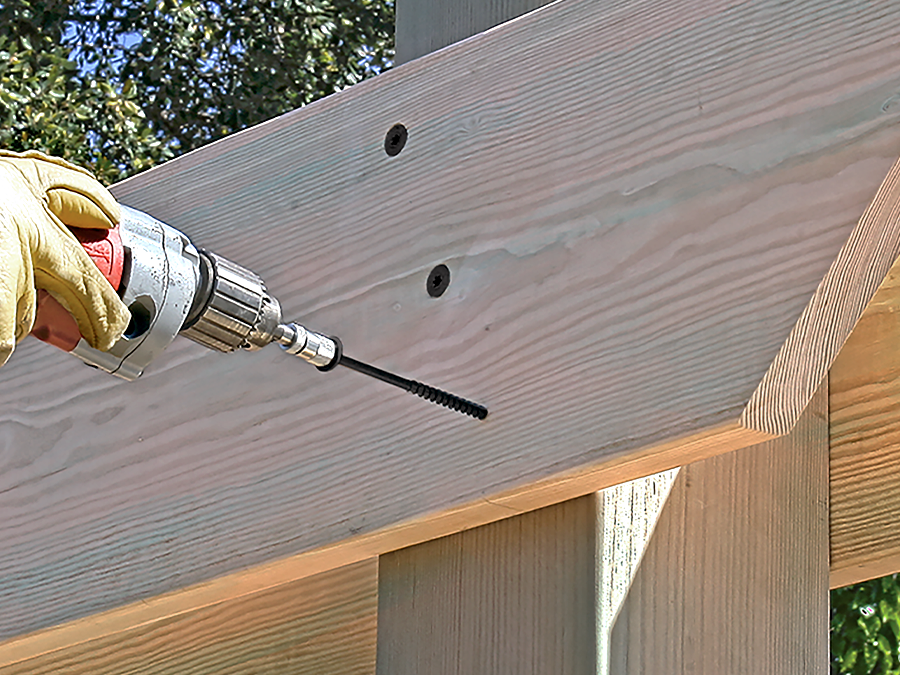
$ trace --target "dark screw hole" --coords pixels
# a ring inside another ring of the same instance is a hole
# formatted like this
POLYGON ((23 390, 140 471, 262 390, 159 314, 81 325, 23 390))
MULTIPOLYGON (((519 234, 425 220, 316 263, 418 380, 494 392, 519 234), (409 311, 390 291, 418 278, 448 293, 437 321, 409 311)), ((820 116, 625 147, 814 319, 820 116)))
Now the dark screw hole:
POLYGON ((384 144, 385 152, 390 156, 395 156, 399 154, 404 147, 408 137, 408 130, 401 124, 395 124, 387 133, 384 144))
POLYGON ((444 264, 440 264, 431 271, 426 282, 426 287, 428 294, 432 297, 440 297, 446 290, 450 283, 450 272, 448 267, 444 264))

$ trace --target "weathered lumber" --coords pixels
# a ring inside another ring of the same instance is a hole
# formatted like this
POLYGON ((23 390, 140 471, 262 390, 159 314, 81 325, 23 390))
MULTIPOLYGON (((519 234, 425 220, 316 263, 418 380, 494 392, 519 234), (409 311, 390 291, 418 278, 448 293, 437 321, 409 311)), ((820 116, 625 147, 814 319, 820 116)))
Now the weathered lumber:
POLYGON ((830 375, 831 397, 831 583, 834 588, 900 571, 900 422, 900 261, 892 267, 886 280, 876 294, 832 368, 830 375))
POLYGON ((615 607, 615 618, 609 630, 609 673, 619 675, 662 672, 803 674, 829 673, 828 514, 828 426, 827 393, 823 385, 790 436, 755 447, 701 461, 681 469, 622 602, 615 607))
POLYGON ((553 0, 459 0, 435 2, 424 2, 420 0, 397 0, 395 7, 396 20, 395 35, 396 54, 394 63, 402 64, 481 32, 547 4, 553 0))
POLYGON ((590 495, 381 556, 379 563, 377 675, 450 675, 458 673, 593 675, 596 670, 595 589, 597 569, 597 496, 590 495))
POLYGON ((900 250, 900 160, 897 160, 883 181, 873 200, 865 211, 786 341, 745 409, 742 418, 745 425, 779 435, 785 433, 793 427, 812 393, 827 374, 848 337, 889 270, 900 250))
POLYGON ((117 618, 145 623, 164 620, 187 607, 232 598, 233 574, 260 590, 759 441, 768 427, 741 425, 741 413, 900 149, 895 100, 900 84, 900 6, 849 6, 843 2, 611 3, 567 0, 423 58, 303 109, 179 159, 116 187, 118 197, 187 231, 195 240, 260 272, 292 316, 343 339, 349 354, 488 404, 492 416, 476 423, 349 373, 321 374, 275 351, 222 357, 180 341, 135 385, 114 382, 40 345, 24 345, 0 374, 0 561, 0 636, 8 638, 131 603, 117 618), (437 301, 424 292, 425 275, 437 262, 449 265, 453 276, 449 291, 437 301), (395 158, 383 154, 384 133, 398 121, 411 130, 407 147, 395 158), (189 587, 177 600, 162 594, 189 587))
POLYGON ((97 616, 82 624, 80 632, 61 643, 58 630, 39 633, 5 646, 2 675, 49 675, 63 672, 72 675, 112 675, 139 673, 144 675, 199 674, 245 675, 252 672, 270 675, 371 675, 375 668, 377 593, 377 564, 374 559, 255 593, 241 594, 240 584, 228 601, 189 608, 162 621, 145 624, 138 622, 116 623, 116 617, 97 616), (98 624, 106 630, 93 630, 98 624))
POLYGON ((828 673, 828 397, 823 387, 790 437, 690 464, 671 476, 661 475, 648 485, 646 479, 382 556, 379 565, 378 672, 392 675, 476 673, 557 673, 571 675, 667 673, 828 673))

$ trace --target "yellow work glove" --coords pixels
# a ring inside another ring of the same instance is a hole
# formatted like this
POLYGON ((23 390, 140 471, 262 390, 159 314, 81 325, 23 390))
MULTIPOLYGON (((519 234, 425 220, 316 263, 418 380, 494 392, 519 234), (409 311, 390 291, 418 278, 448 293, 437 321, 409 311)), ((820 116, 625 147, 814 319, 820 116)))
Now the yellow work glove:
POLYGON ((124 331, 130 321, 130 312, 67 227, 111 229, 120 220, 120 209, 112 195, 87 172, 59 159, 49 157, 38 152, 16 153, 0 150, 0 365, 6 362, 18 341, 30 333, 35 319, 37 288, 46 290, 73 316, 83 337, 91 346, 101 350, 108 350, 124 331))

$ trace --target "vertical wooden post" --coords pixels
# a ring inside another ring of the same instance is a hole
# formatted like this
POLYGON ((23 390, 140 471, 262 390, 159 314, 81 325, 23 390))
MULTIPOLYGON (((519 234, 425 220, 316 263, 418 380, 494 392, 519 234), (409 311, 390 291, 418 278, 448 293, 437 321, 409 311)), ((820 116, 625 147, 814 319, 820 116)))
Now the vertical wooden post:
POLYGON ((828 667, 827 395, 822 390, 790 436, 568 502, 380 557, 377 673, 387 675, 490 673, 626 674, 679 672, 715 675, 825 673, 828 667))
MULTIPOLYGON (((628 593, 605 612, 613 621, 600 623, 600 639, 608 639, 608 664, 601 663, 600 673, 633 674, 653 672, 791 674, 828 672, 829 586, 828 551, 828 431, 827 394, 824 385, 790 436, 683 467, 676 478, 639 564, 626 572, 631 575, 628 593)), ((601 588, 616 578, 616 560, 602 559, 600 569, 601 588)), ((606 499, 600 512, 613 507, 606 499)), ((600 537, 611 535, 607 526, 600 537)))
POLYGON ((549 4, 551 0, 396 0, 395 40, 396 48, 395 62, 399 65, 478 33, 544 5, 549 4))
POLYGON ((592 675, 595 671, 595 607, 597 496, 588 496, 381 556, 379 567, 379 603, 377 670, 378 675, 454 675, 458 673, 592 675))

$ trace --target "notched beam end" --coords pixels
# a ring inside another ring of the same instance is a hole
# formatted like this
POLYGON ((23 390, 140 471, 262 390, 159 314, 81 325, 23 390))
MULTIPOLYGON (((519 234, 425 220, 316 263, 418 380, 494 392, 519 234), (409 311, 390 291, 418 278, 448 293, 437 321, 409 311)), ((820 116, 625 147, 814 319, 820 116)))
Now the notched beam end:
POLYGON ((785 435, 791 431, 828 372, 858 321, 900 253, 900 159, 893 166, 844 245, 745 408, 740 421, 744 427, 777 436, 785 435))

